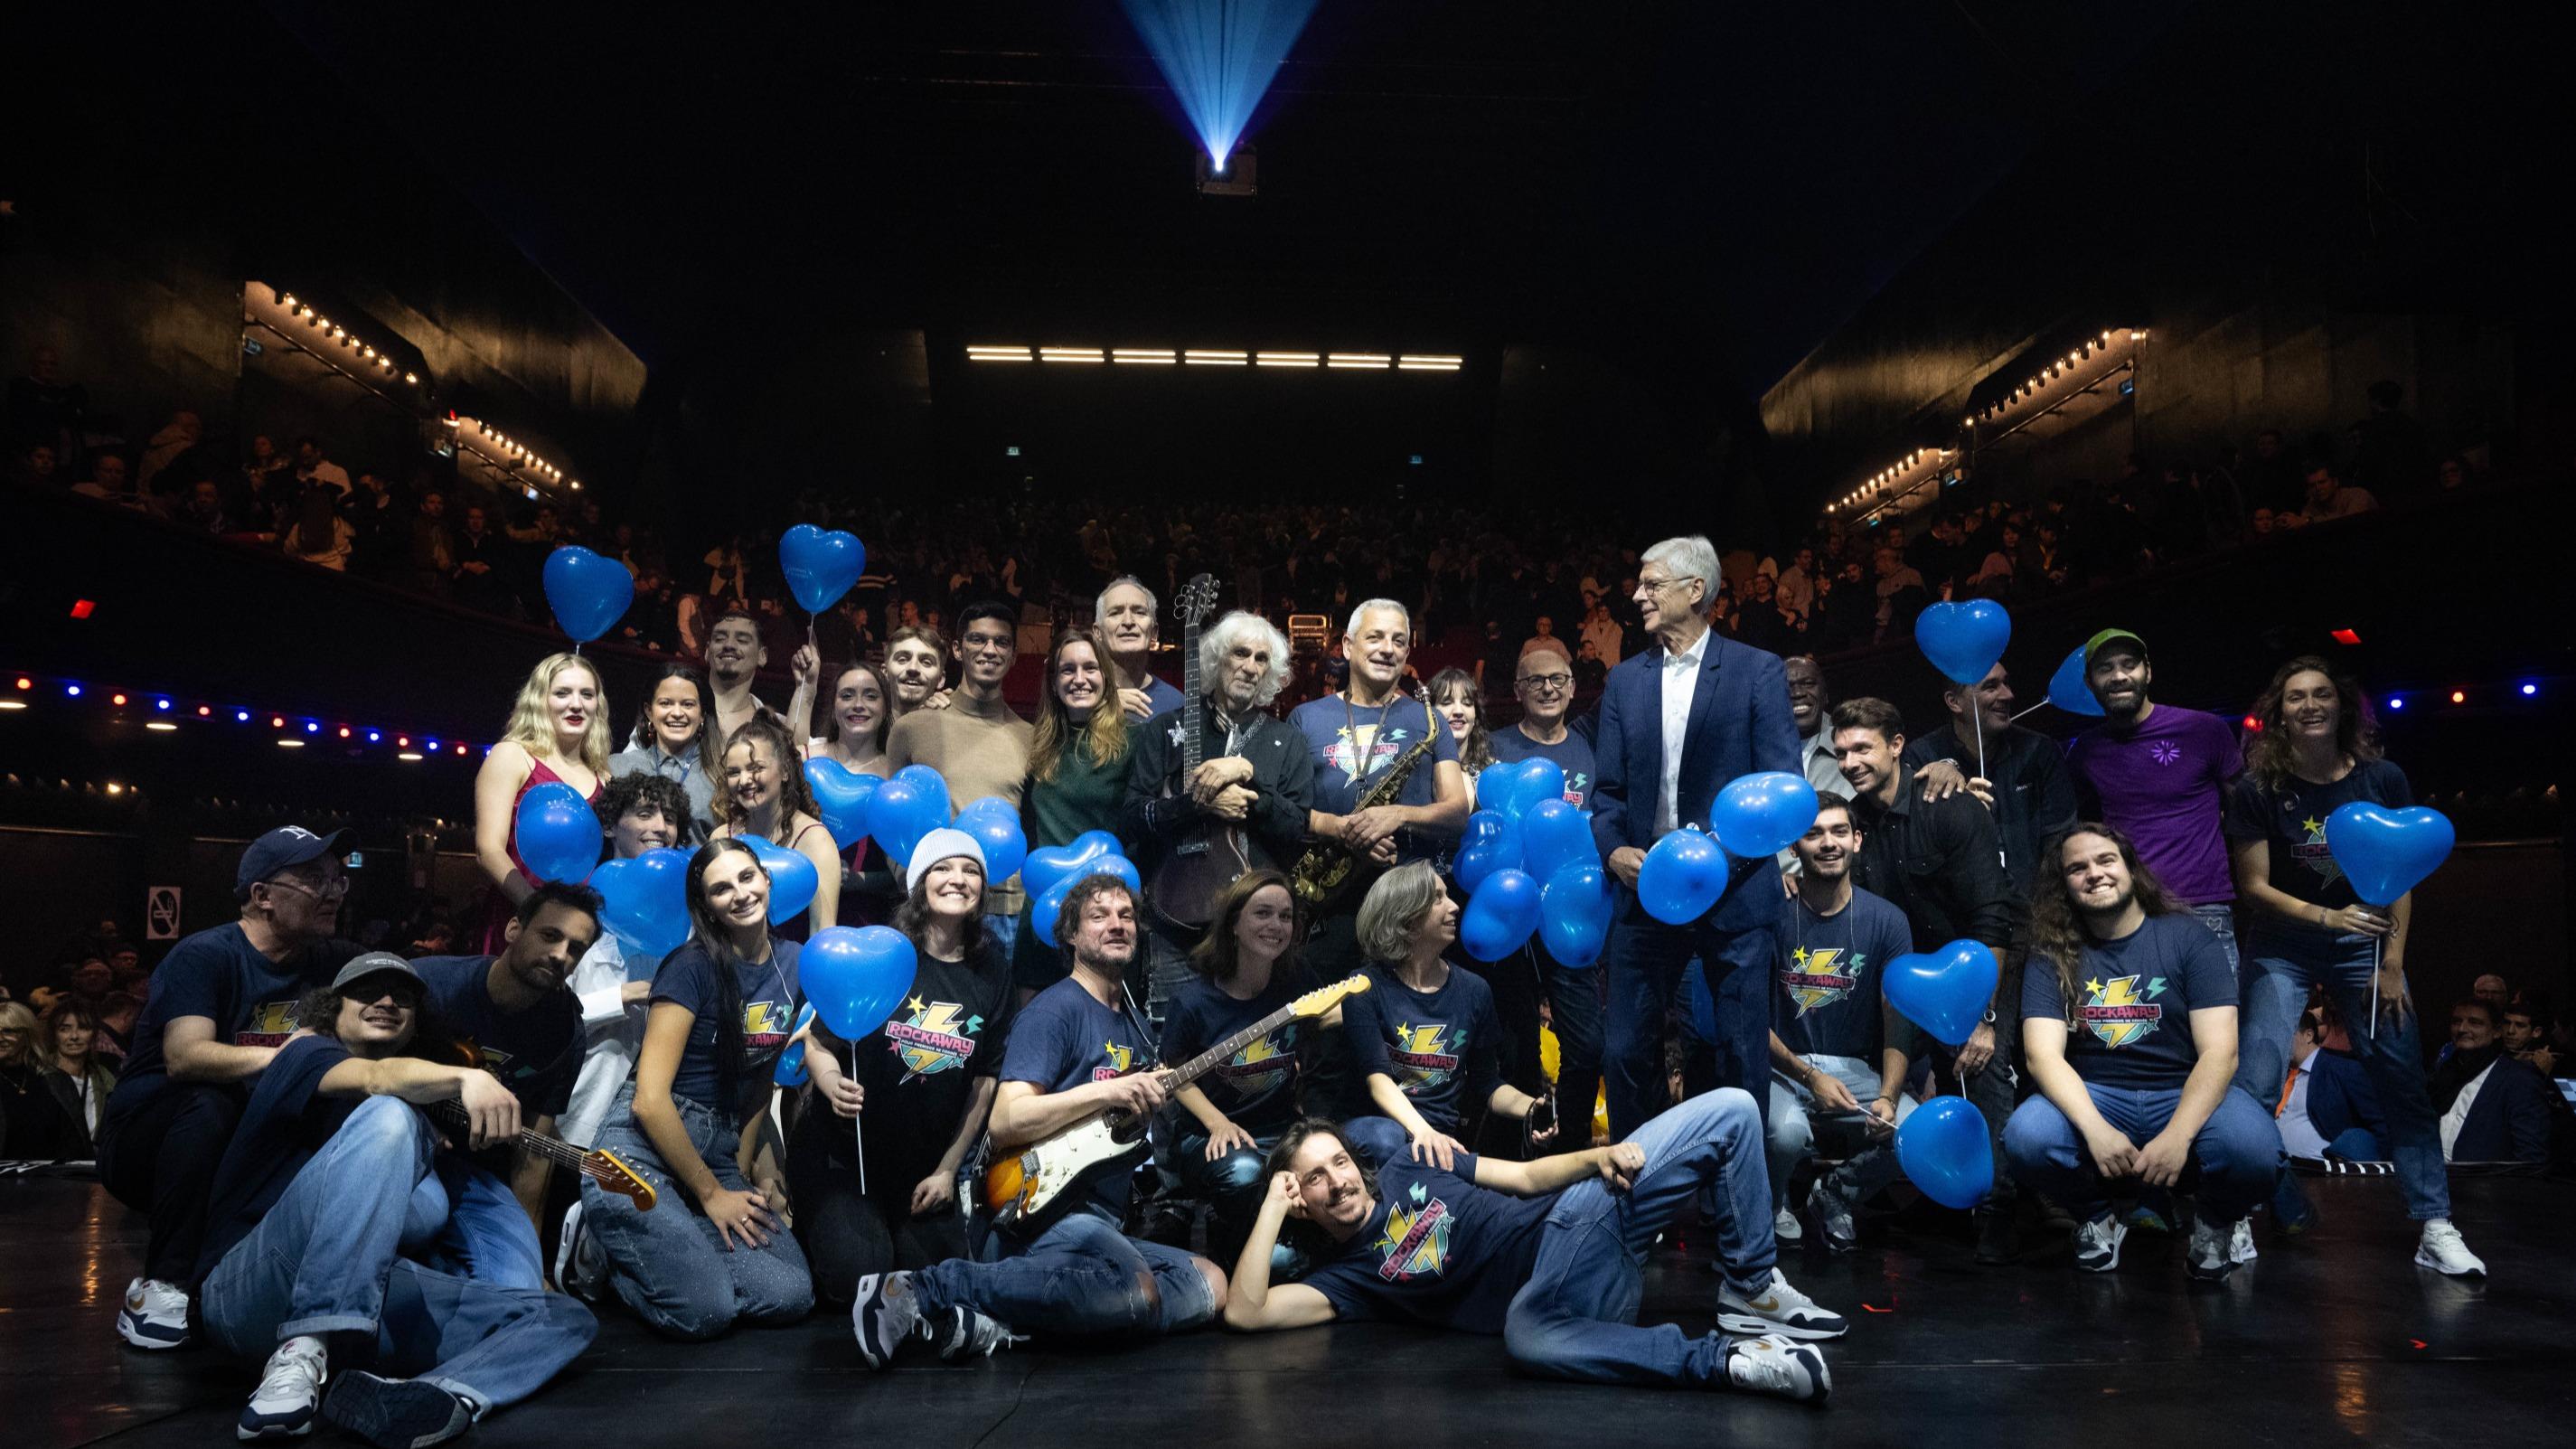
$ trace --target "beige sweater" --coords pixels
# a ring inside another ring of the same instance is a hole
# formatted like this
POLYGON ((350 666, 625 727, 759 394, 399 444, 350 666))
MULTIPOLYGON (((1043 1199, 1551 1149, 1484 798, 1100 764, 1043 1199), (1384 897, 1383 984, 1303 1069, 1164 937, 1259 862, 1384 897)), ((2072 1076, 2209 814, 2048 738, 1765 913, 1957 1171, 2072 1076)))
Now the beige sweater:
MULTIPOLYGON (((938 770, 947 786, 953 809, 961 809, 981 797, 996 796, 1018 807, 1023 799, 1035 729, 998 698, 977 702, 961 690, 953 693, 947 710, 919 709, 897 721, 888 734, 886 763, 889 774, 914 763, 938 770)), ((1016 875, 1009 882, 989 883, 985 908, 988 913, 1017 914, 1023 901, 1016 875)))

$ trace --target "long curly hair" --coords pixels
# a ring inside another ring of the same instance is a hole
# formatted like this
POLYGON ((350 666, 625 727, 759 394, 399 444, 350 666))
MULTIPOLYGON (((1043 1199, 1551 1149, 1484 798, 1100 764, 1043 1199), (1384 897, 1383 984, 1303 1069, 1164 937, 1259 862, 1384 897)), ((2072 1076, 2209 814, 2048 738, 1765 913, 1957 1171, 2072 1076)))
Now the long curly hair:
POLYGON ((2338 706, 2336 750, 2357 764, 2382 758, 2377 720, 2356 677, 2319 655, 2301 655, 2283 663, 2257 698, 2251 712, 2259 724, 2244 748, 2247 772, 2266 795, 2280 790, 2291 777, 2295 751, 2284 712, 2284 696, 2289 680, 2302 673, 2312 672, 2324 675, 2335 692, 2338 706))
POLYGON ((2033 882, 2031 960, 2046 960, 2057 972, 2062 1007, 2071 1028, 2082 996, 2083 954, 2093 941, 2076 906, 2062 863, 2064 843, 2087 834, 2110 840, 2118 847, 2131 880, 2134 899, 2148 918, 2176 913, 2186 908, 2143 863, 2131 838, 2114 827, 2095 822, 2082 822, 2060 837, 2057 856, 2043 879, 2033 882))
POLYGON ((565 651, 542 658, 525 679, 512 708, 502 739, 522 746, 540 758, 554 754, 557 743, 549 709, 550 694, 559 676, 571 668, 589 675, 599 695, 586 724, 579 752, 580 762, 596 776, 606 778, 611 744, 605 686, 594 666, 580 656, 565 651))
MULTIPOLYGON (((779 778, 778 831, 784 835, 788 823, 798 815, 819 819, 819 814, 804 773, 802 753, 790 739, 787 728, 773 716, 762 712, 724 739, 722 758, 727 760, 734 751, 747 745, 767 754, 779 778)), ((714 776, 711 809, 718 820, 739 832, 747 829, 747 812, 735 798, 721 762, 714 776)))
POLYGON ((1436 710, 1455 696, 1467 702, 1474 710, 1474 718, 1465 737, 1457 744, 1461 769, 1472 777, 1493 764, 1494 760, 1481 694, 1472 676, 1463 669, 1452 667, 1438 672, 1427 685, 1426 697, 1436 710))
POLYGON ((1041 702, 1029 755, 1030 778, 1043 782, 1053 781, 1067 753, 1077 750, 1085 762, 1098 767, 1125 758, 1130 748, 1129 728, 1114 687, 1114 668, 1106 641, 1091 625, 1072 625, 1061 631, 1048 655, 1041 679, 1041 702), (1067 650, 1076 645, 1089 646, 1104 676, 1104 695, 1087 722, 1077 724, 1056 691, 1057 670, 1067 650))

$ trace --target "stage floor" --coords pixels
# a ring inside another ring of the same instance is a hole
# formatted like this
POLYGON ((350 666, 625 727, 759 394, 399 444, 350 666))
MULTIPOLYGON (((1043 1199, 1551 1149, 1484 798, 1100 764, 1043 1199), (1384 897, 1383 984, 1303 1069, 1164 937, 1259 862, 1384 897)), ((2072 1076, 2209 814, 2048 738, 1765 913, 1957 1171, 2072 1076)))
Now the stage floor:
MULTIPOLYGON (((2568 1184, 2493 1178, 2457 1183, 2460 1223, 2493 1277, 2463 1284, 2411 1266, 2412 1236, 2387 1181, 2312 1182, 2326 1225, 2294 1246, 2263 1241, 2263 1257, 2217 1288, 2185 1280, 2180 1240, 2133 1236, 2116 1275, 2075 1275, 2061 1235, 2035 1234, 2022 1264, 1977 1268, 1964 1236, 1902 1239, 1837 1261, 1792 1250, 1782 1259, 1794 1282, 1855 1321, 1850 1337, 1826 1347, 1836 1393, 1822 1410, 1764 1398, 1570 1385, 1513 1378, 1496 1340, 1367 1325, 1248 1339, 1213 1332, 1123 1349, 1022 1349, 970 1367, 927 1366, 878 1376, 857 1365, 845 1313, 699 1346, 662 1342, 611 1310, 591 1353, 539 1398, 491 1418, 464 1442, 500 1446, 894 1443, 909 1449, 1070 1441, 1406 1445, 1724 1443, 1945 1446, 2165 1444, 2544 1444, 2576 1422, 2576 1264, 2568 1184)), ((224 1444, 257 1370, 205 1350, 146 1355, 115 1338, 112 1314, 140 1250, 143 1224, 91 1182, 16 1178, 0 1181, 0 1440, 26 1448, 224 1444)), ((1713 1283, 1694 1245, 1660 1251, 1649 1281, 1645 1316, 1706 1327, 1713 1283)))

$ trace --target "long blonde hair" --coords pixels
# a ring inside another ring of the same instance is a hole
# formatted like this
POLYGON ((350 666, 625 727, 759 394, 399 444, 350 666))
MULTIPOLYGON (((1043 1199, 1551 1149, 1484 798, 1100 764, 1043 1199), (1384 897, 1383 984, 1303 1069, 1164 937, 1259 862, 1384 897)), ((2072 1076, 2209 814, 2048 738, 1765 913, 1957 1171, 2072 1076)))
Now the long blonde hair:
POLYGON ((1066 753, 1078 739, 1085 762, 1099 767, 1125 757, 1130 747, 1128 724, 1117 693, 1115 667, 1104 639, 1092 626, 1074 625, 1062 630, 1048 655, 1041 683, 1041 704, 1030 751, 1030 775, 1038 781, 1053 781, 1066 753), (1104 696, 1085 724, 1076 725, 1055 689, 1056 670, 1066 649, 1075 643, 1090 645, 1104 677, 1104 696))
POLYGON ((554 754, 556 741, 548 703, 556 678, 567 668, 576 667, 590 674, 601 695, 589 717, 580 749, 581 763, 599 778, 608 775, 611 740, 605 686, 597 669, 587 660, 573 653, 557 653, 540 660, 523 683, 502 736, 503 741, 518 744, 540 757, 554 754))

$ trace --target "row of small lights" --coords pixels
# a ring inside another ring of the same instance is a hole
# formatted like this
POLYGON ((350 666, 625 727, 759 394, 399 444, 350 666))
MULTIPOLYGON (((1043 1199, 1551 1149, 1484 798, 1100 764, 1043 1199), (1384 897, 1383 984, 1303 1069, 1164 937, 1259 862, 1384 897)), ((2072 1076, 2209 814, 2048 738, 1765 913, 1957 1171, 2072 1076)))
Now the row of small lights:
POLYGON ((965 351, 970 362, 1219 366, 1459 372, 1464 364, 1462 355, 1181 349, 1120 348, 1004 345, 969 345, 965 351))
MULTIPOLYGON (((301 302, 293 293, 279 292, 279 305, 291 315, 304 321, 307 327, 329 341, 336 342, 366 363, 390 376, 398 371, 391 357, 316 312, 310 304, 301 302)), ((405 371, 399 374, 407 385, 419 386, 418 374, 405 371)))
MULTIPOLYGON (((112 708, 123 709, 148 703, 151 716, 143 727, 153 733, 177 733, 182 717, 212 722, 228 712, 236 725, 253 725, 266 712, 270 729, 283 732, 297 726, 301 733, 280 733, 275 742, 281 748, 300 749, 329 730, 334 738, 354 745, 386 743, 389 733, 399 761, 418 762, 445 751, 459 757, 470 755, 469 742, 429 737, 347 724, 327 725, 320 719, 260 711, 244 706, 218 706, 204 702, 185 707, 171 695, 108 689, 107 700, 112 708)), ((62 696, 70 700, 90 697, 90 687, 74 680, 42 681, 32 674, 17 674, 12 680, 16 693, 0 699, 0 711, 25 711, 40 683, 59 684, 62 696)))
MULTIPOLYGON (((566 481, 562 469, 552 464, 490 425, 475 421, 476 433, 492 446, 473 445, 505 467, 523 467, 552 481, 566 481)), ((462 431, 465 423, 469 421, 452 413, 443 420, 448 427, 462 431)), ((574 478, 567 486, 578 492, 583 484, 574 478)))
MULTIPOLYGON (((2051 360, 2003 400, 1962 418, 1962 428, 1975 428, 1980 422, 1997 420, 2025 400, 2035 400, 2054 383, 2072 379, 2076 368, 2110 346, 2116 333, 2107 329, 2095 340, 2086 342, 2061 361, 2051 360)), ((1878 495, 1913 471, 1928 454, 1944 462, 1956 454, 1956 449, 1915 450, 1875 474, 1824 511, 1830 515, 1878 495)), ((2133 343, 2147 339, 2147 329, 2130 329, 2129 338, 2133 343)))

